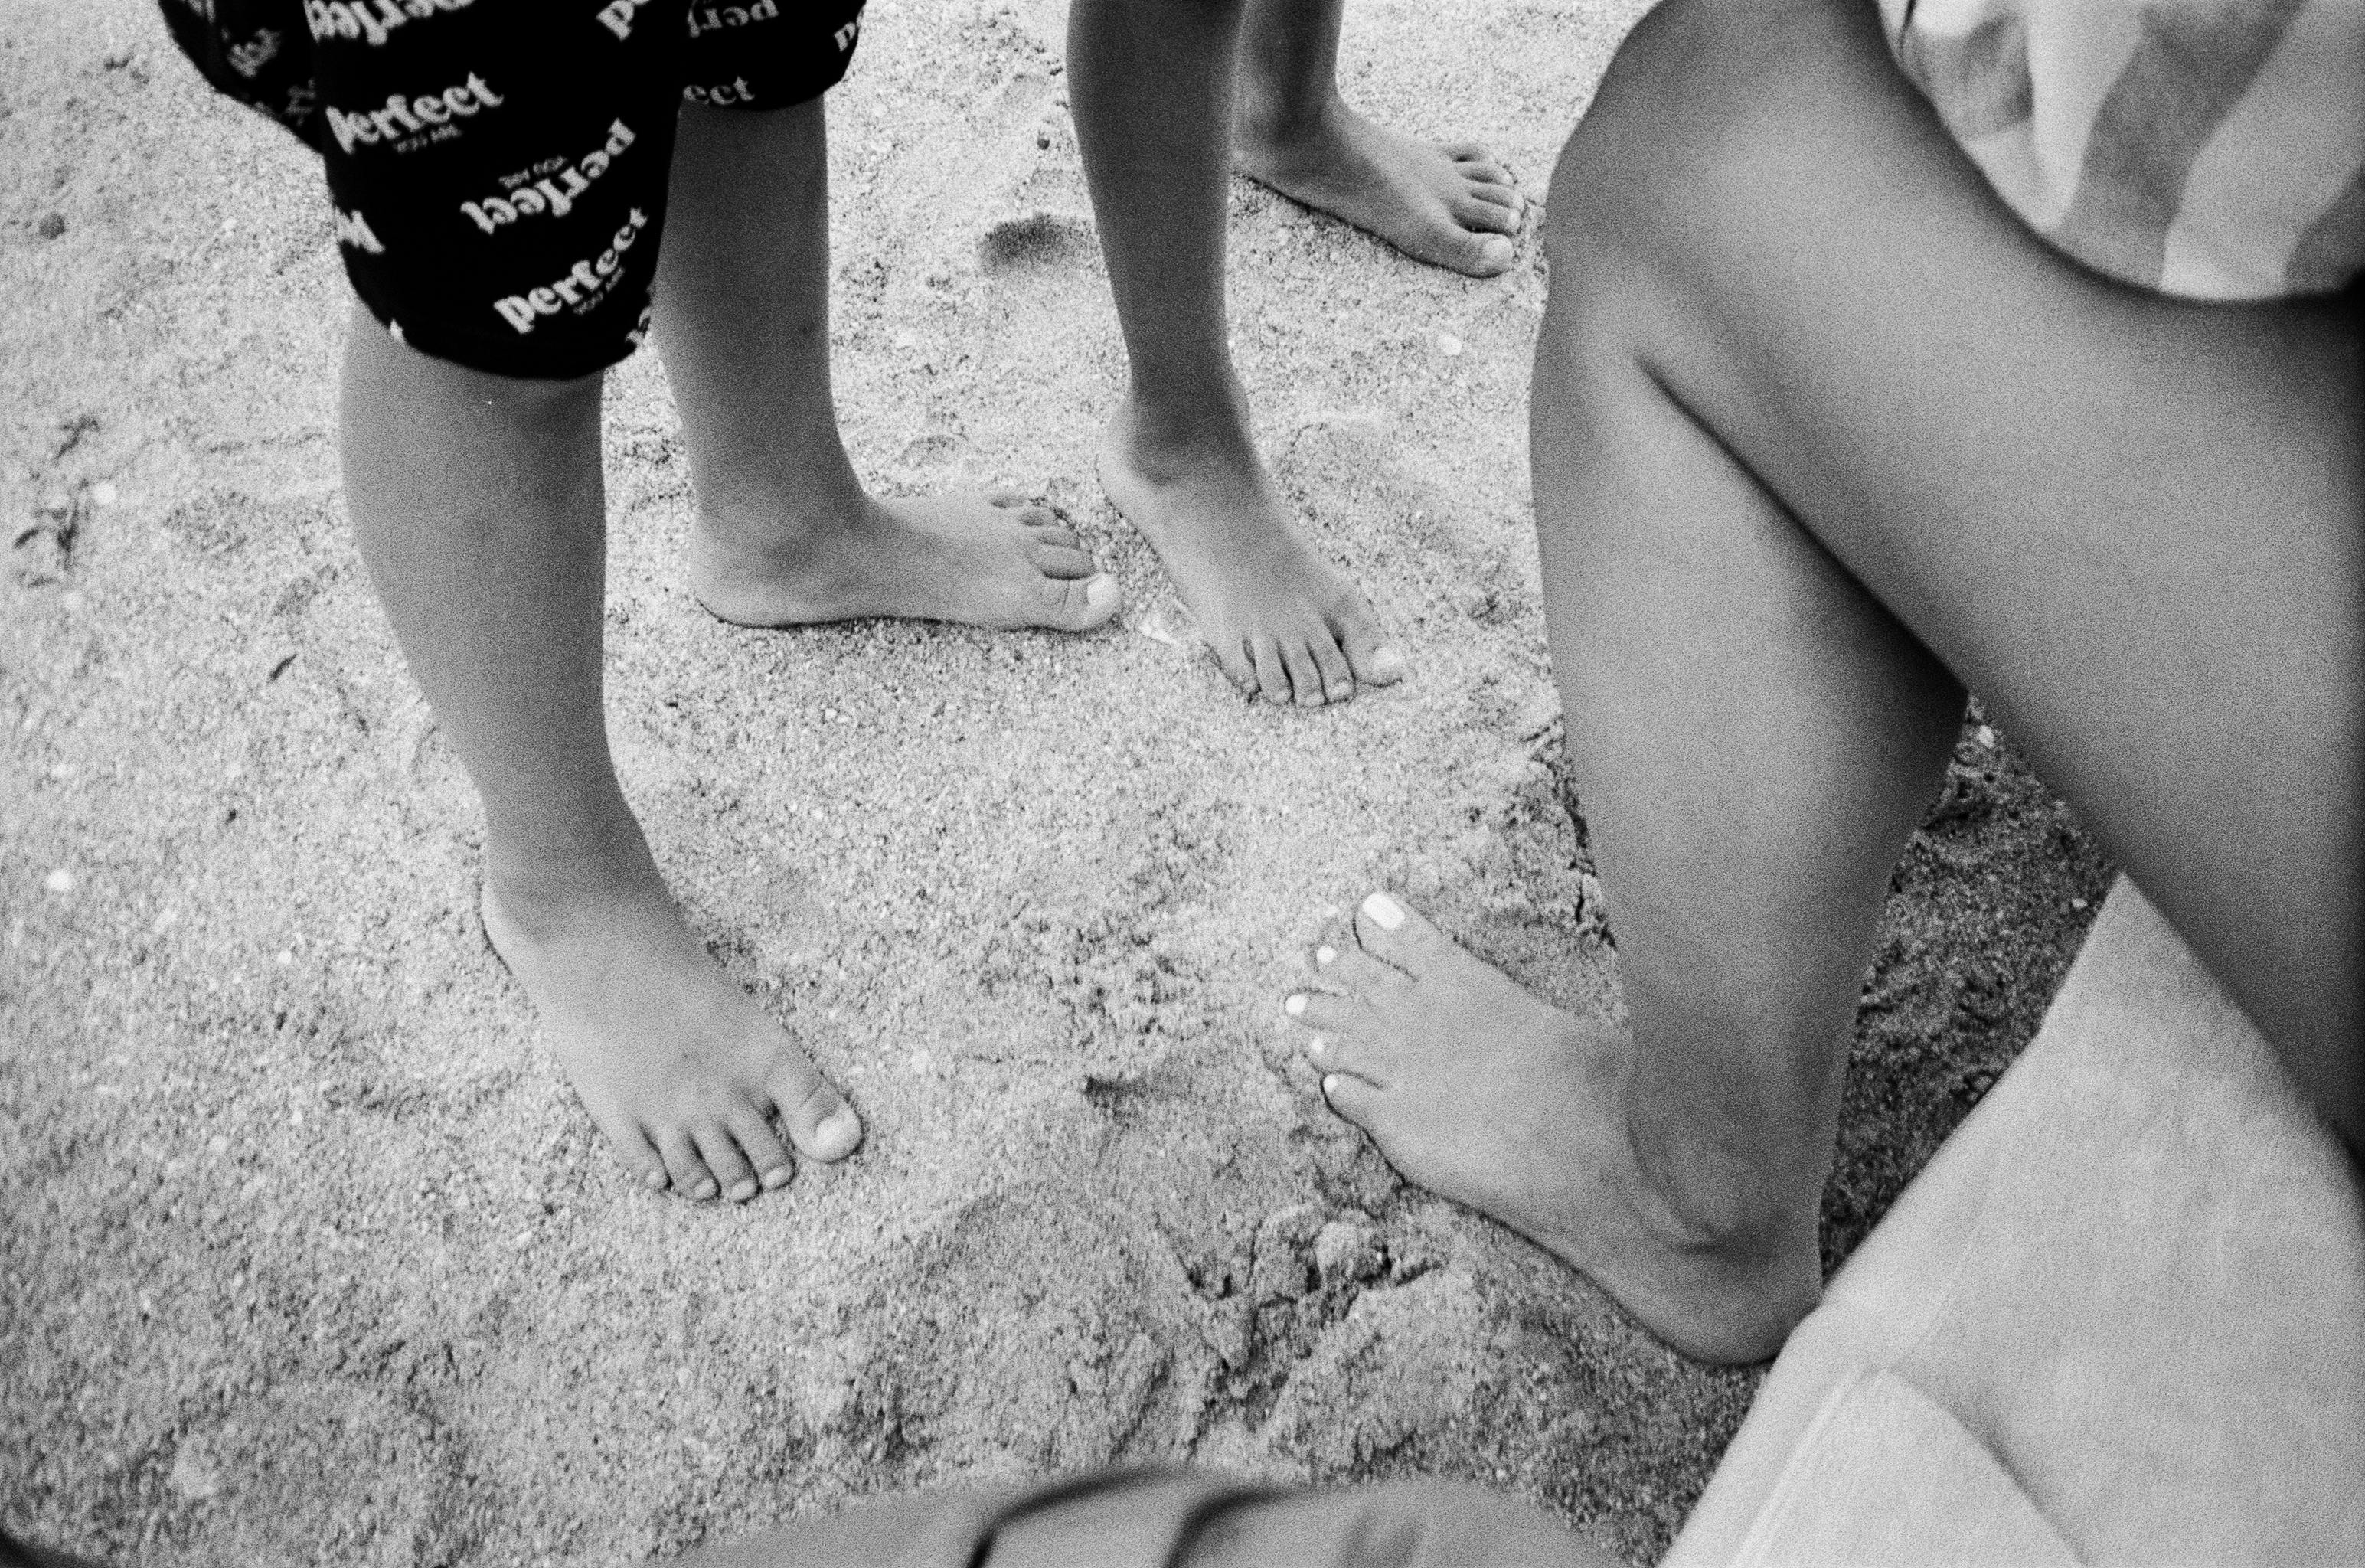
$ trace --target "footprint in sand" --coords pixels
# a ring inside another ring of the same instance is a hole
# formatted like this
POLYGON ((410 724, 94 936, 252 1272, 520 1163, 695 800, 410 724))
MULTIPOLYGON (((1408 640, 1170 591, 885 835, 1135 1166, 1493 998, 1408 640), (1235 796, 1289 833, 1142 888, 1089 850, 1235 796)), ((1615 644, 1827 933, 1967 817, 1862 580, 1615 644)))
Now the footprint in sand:
POLYGON ((980 240, 977 252, 980 268, 987 276, 998 276, 1025 269, 1048 268, 1097 256, 1097 242, 1091 220, 1074 213, 1038 209, 994 222, 980 240))

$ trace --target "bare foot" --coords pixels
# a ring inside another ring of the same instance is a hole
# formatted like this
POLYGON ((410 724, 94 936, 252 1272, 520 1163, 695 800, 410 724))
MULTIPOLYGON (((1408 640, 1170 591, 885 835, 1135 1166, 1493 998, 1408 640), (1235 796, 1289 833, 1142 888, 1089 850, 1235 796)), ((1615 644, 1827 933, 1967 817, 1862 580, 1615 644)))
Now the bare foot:
POLYGON ((1359 685, 1384 686, 1403 678, 1405 660, 1390 646, 1361 591, 1304 543, 1274 497, 1252 446, 1243 441, 1168 441, 1152 436, 1134 398, 1128 398, 1100 442, 1097 468, 1111 502, 1149 542, 1227 678, 1244 693, 1261 692, 1269 702, 1315 707, 1352 698, 1359 685))
POLYGON ((1078 538, 1046 510, 1011 495, 952 494, 881 501, 863 498, 846 521, 818 531, 723 530, 703 516, 691 539, 689 567, 693 591, 713 614, 731 623, 768 627, 880 616, 938 620, 997 629, 1037 627, 1082 632, 1107 622, 1123 605, 1116 579, 1098 569, 1078 538))
POLYGON ((1821 1293, 1813 1216, 1782 1216, 1743 1237, 1712 1235, 1683 1215, 1641 1170, 1625 1115, 1632 1043, 1625 1031, 1577 1018, 1541 1002, 1384 893, 1373 893, 1352 917, 1335 925, 1313 955, 1320 990, 1288 997, 1285 1012, 1317 1033, 1307 1047, 1331 1108, 1369 1134, 1390 1162, 1411 1182, 1508 1224, 1595 1280, 1651 1331, 1680 1352, 1704 1361, 1738 1364, 1769 1358, 1821 1293))
POLYGON ((1334 95, 1322 115, 1286 120, 1278 116, 1242 112, 1234 137, 1236 163, 1250 177, 1305 205, 1331 214, 1386 241, 1415 259, 1480 278, 1500 274, 1512 265, 1524 201, 1486 149, 1473 143, 1432 144, 1376 124, 1352 110, 1334 95))
POLYGON ((722 1195, 741 1203, 790 1180, 791 1159, 771 1122, 776 1114, 799 1152, 824 1162, 844 1159, 862 1140, 861 1120, 778 1025, 715 965, 652 872, 645 882, 576 890, 564 894, 499 892, 488 882, 480 904, 487 935, 532 1002, 579 1097, 617 1152, 648 1186, 704 1201, 722 1195))

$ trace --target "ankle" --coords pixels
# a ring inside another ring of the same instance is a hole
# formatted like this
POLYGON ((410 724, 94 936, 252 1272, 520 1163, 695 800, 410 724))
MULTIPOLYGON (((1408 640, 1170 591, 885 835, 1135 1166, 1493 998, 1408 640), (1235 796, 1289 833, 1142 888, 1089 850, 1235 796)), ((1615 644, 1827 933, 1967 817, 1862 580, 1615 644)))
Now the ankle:
POLYGON ((1155 483, 1215 465, 1256 465, 1257 455, 1245 393, 1235 375, 1227 375, 1222 389, 1179 393, 1145 388, 1138 376, 1115 419, 1115 427, 1134 465, 1155 483))
POLYGON ((1821 1167, 1809 1172, 1800 1161, 1777 1159, 1761 1151, 1737 1152, 1731 1145, 1695 1136, 1646 1135, 1630 1112, 1629 1133, 1642 1185, 1638 1208, 1658 1240, 1677 1252, 1749 1263, 1818 1250, 1821 1167))
POLYGON ((1253 81, 1253 73, 1244 72, 1238 91, 1234 118, 1236 143, 1241 148, 1279 160, 1328 144, 1347 108, 1334 84, 1320 93, 1289 92, 1253 81))
POLYGON ((670 902, 652 857, 635 831, 632 841, 609 850, 538 856, 488 847, 484 861, 483 893, 510 921, 531 931, 564 924, 588 911, 655 896, 670 902))
POLYGON ((792 478, 701 478, 696 485, 698 499, 693 538, 722 548, 792 554, 819 552, 830 538, 866 520, 871 502, 849 464, 837 465, 841 470, 792 478))

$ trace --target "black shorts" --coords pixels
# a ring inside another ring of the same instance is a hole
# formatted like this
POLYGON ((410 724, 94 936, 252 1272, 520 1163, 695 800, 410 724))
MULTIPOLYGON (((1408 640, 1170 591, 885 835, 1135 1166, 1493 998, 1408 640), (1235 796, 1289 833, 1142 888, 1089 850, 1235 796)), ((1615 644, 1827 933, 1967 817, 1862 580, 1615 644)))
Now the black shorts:
POLYGON ((683 102, 761 111, 812 100, 843 77, 858 34, 862 0, 757 0, 743 6, 689 0, 161 0, 176 39, 219 89, 269 114, 322 153, 342 258, 357 296, 397 338, 434 357, 502 375, 558 380, 590 374, 626 358, 646 334, 677 115, 683 102))

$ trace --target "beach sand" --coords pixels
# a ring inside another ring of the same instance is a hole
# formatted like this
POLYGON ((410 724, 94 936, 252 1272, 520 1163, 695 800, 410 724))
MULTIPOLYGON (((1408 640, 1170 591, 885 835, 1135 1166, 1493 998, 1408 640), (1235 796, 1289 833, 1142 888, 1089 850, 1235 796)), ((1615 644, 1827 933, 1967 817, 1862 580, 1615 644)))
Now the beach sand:
MULTIPOLYGON (((1080 639, 880 622, 773 634, 717 624, 683 585, 691 499, 674 411, 653 354, 623 365, 610 390, 610 714, 625 781, 693 922, 869 1118, 862 1152, 745 1207, 696 1206, 638 1190, 601 1145, 476 926, 474 797, 406 676, 342 522, 332 415, 345 296, 316 166, 285 134, 207 95, 137 0, 18 0, 0 31, 0 510, 10 536, 0 618, 0 1522, 118 1563, 483 1564, 633 1562, 887 1490, 1098 1463, 1187 1460, 1309 1481, 1432 1473, 1498 1484, 1559 1511, 1636 1562, 1661 1551, 1743 1412, 1758 1374, 1690 1367, 1535 1247, 1397 1182, 1361 1137, 1326 1114, 1279 1008, 1325 906, 1386 884, 1525 981, 1574 1008, 1615 1008, 1614 959, 1565 784, 1528 522, 1524 386, 1544 285, 1531 230, 1508 277, 1463 281, 1241 182, 1232 208, 1234 333, 1275 471, 1315 540, 1363 583, 1415 667, 1405 686, 1312 715, 1244 704, 1201 655, 1160 641, 1156 562, 1098 493, 1090 450, 1123 374, 1059 76, 1059 4, 874 3, 854 72, 833 99, 836 384, 850 449, 881 492, 991 482, 1046 497, 1124 580, 1124 623, 1080 639)), ((1948 790, 1901 871, 1864 1023, 1826 1230, 1835 1261, 2027 1037, 2106 882, 2109 868, 2001 745, 1968 729, 1948 790)), ((1596 0, 1492 5, 1442 26, 1411 0, 1351 6, 1343 71, 1353 99, 1409 130, 1487 140, 1534 196, 1637 4, 1596 0)))

